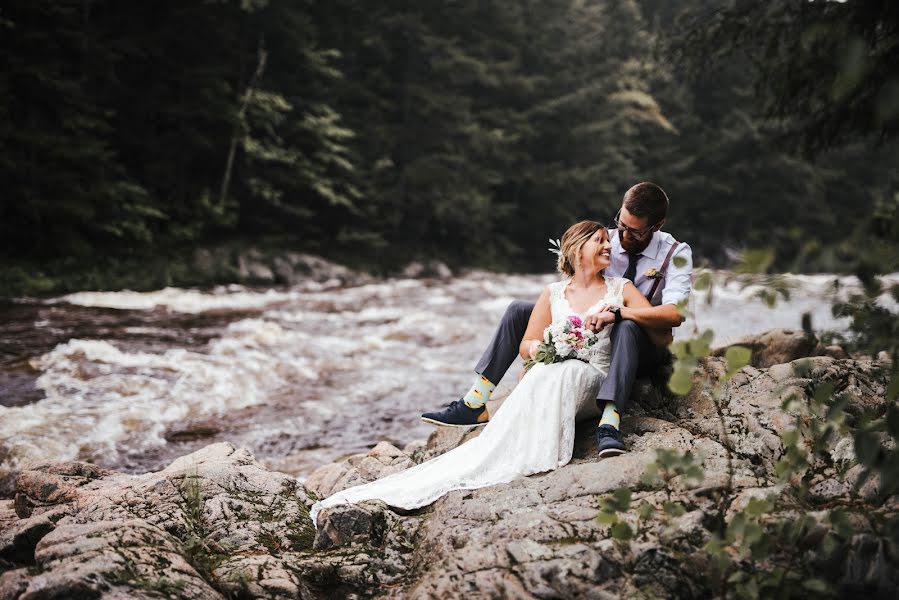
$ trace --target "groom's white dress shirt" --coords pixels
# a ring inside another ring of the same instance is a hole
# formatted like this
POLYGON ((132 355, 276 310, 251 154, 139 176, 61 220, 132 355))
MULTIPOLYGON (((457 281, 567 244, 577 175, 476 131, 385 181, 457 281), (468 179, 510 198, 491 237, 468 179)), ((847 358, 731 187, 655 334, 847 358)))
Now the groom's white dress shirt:
MULTIPOLYGON (((665 275, 661 280, 652 298, 648 298, 652 305, 676 304, 690 296, 693 264, 691 247, 687 244, 681 241, 669 262, 665 275), (680 266, 676 265, 675 256, 685 260, 680 266)), ((669 250, 676 240, 668 233, 658 231, 653 233, 651 241, 641 253, 637 263, 634 285, 647 297, 656 279, 646 275, 652 269, 660 270, 669 250)), ((610 266, 606 270, 606 274, 619 277, 623 276, 628 267, 629 261, 627 251, 621 246, 618 230, 610 229, 612 250, 610 266)))

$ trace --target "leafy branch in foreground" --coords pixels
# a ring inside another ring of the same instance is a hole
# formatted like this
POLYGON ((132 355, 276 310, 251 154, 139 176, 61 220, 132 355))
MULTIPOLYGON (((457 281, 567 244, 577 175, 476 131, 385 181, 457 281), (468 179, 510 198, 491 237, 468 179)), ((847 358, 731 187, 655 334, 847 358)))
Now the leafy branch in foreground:
MULTIPOLYGON (((724 369, 716 370, 706 363, 713 334, 711 330, 671 346, 676 359, 668 388, 680 395, 689 395, 700 366, 715 378, 706 382, 720 425, 720 442, 727 457, 727 477, 723 485, 695 488, 704 477, 703 459, 691 451, 657 450, 655 462, 647 466, 639 493, 641 503, 632 507, 632 490, 617 490, 600 499, 599 523, 610 525, 609 534, 625 551, 661 527, 660 539, 678 528, 679 519, 689 512, 703 509, 702 497, 711 497, 714 511, 702 515, 703 548, 698 559, 694 546, 667 545, 664 551, 674 553, 675 560, 696 561, 706 565, 703 583, 711 595, 728 598, 803 598, 813 594, 824 597, 837 595, 836 581, 846 560, 859 553, 859 544, 872 544, 895 556, 899 547, 899 514, 883 501, 899 492, 899 415, 895 329, 898 318, 882 305, 882 286, 867 282, 862 298, 851 298, 834 311, 853 307, 854 350, 888 353, 867 367, 878 382, 875 387, 865 386, 866 393, 880 395, 879 381, 884 381, 884 401, 866 409, 831 372, 811 359, 793 361, 790 385, 783 383, 778 393, 783 399, 779 410, 792 419, 793 426, 781 434, 782 450, 769 492, 760 494, 737 488, 734 481, 734 460, 724 409, 728 382, 752 359, 748 348, 732 347, 726 351, 724 369), (811 488, 826 472, 838 472, 840 481, 853 482, 848 494, 822 495, 811 488), (674 500, 672 489, 687 491, 674 500), (662 489, 664 497, 644 492, 662 489), (868 320, 872 314, 881 320, 868 320)), ((711 275, 701 274, 700 287, 712 287, 711 275)), ((892 288, 893 299, 899 299, 899 290, 892 288)), ((777 290, 772 299, 789 292, 777 290)))

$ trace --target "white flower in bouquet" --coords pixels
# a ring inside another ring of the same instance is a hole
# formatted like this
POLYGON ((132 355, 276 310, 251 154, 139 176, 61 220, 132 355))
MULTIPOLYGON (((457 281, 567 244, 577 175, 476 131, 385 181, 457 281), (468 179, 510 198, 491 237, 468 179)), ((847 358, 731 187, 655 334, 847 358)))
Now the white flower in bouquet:
POLYGON ((571 344, 564 340, 560 339, 553 342, 555 349, 555 353, 557 357, 566 357, 570 355, 574 350, 571 344))

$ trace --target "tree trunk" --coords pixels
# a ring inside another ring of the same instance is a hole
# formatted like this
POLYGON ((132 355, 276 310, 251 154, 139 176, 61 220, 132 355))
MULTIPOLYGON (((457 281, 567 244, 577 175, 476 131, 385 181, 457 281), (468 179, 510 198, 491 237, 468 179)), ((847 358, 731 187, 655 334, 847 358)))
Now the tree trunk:
POLYGON ((237 146, 244 127, 247 109, 254 89, 265 68, 267 57, 264 34, 260 34, 257 52, 257 66, 252 76, 242 97, 234 132, 232 136, 220 190, 219 201, 219 206, 224 209, 231 177, 237 146))

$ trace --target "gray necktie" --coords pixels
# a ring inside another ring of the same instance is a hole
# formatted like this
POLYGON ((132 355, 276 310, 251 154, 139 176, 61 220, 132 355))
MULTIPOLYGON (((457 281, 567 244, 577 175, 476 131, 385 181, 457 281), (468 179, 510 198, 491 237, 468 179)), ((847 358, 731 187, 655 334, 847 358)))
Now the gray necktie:
POLYGON ((634 254, 628 253, 629 263, 627 269, 624 274, 624 278, 634 283, 636 275, 637 263, 640 257, 640 254, 634 254))

